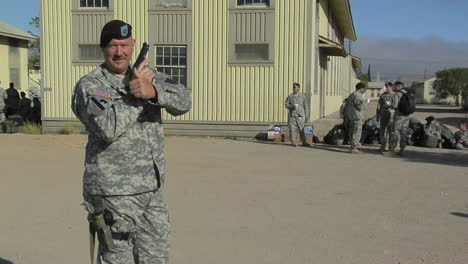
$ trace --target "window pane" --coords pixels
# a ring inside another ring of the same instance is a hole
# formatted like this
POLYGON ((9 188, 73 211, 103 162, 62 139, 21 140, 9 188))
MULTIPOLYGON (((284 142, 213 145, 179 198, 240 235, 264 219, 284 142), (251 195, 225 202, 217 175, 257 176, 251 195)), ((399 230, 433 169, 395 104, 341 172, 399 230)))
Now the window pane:
POLYGON ((186 66, 187 64, 187 59, 186 58, 182 58, 181 56, 179 63, 180 66, 186 66))
POLYGON ((180 56, 182 57, 186 57, 187 55, 187 48, 180 48, 180 56))
POLYGON ((157 70, 159 72, 164 73, 164 68, 160 67, 158 67, 157 70))
POLYGON ((101 7, 101 0, 95 0, 95 7, 101 7))
POLYGON ((165 68, 164 71, 165 74, 170 75, 171 75, 171 68, 165 68))
POLYGON ((156 62, 157 65, 163 65, 163 58, 161 57, 157 57, 156 62))
POLYGON ((79 45, 79 59, 82 60, 100 60, 104 57, 102 57, 102 52, 98 44, 94 45, 79 45))
POLYGON ((165 47, 164 50, 164 56, 166 57, 170 57, 171 55, 170 50, 171 52, 171 48, 169 47, 165 47))
POLYGON ((187 6, 187 0, 156 0, 155 8, 186 8, 187 6))
POLYGON ((238 6, 251 5, 258 5, 263 6, 261 5, 269 6, 269 0, 238 0, 237 3, 238 6))
POLYGON ((158 56, 163 55, 163 48, 161 47, 157 47, 157 54, 158 56))
POLYGON ((178 61, 178 57, 172 57, 171 64, 171 65, 176 66, 180 65, 179 64, 178 61))
POLYGON ((86 7, 86 0, 80 0, 80 7, 86 7))
POLYGON ((102 6, 105 7, 109 7, 109 0, 103 0, 102 2, 102 6))
POLYGON ((171 61, 170 57, 164 57, 164 60, 163 65, 171 65, 171 61))
POLYGON ((87 7, 93 7, 94 5, 94 0, 88 0, 87 3, 87 7))
POLYGON ((265 61, 269 59, 269 45, 267 44, 236 44, 235 47, 235 52, 236 60, 243 61, 260 61, 265 60, 265 61))
POLYGON ((172 48, 172 52, 171 56, 179 56, 178 48, 174 47, 172 48))

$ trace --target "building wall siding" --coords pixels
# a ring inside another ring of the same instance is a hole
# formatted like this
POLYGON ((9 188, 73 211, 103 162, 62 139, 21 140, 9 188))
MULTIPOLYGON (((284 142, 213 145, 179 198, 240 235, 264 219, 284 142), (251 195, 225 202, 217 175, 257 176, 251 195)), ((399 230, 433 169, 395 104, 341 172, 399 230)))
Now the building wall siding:
MULTIPOLYGON (((229 47, 229 30, 230 14, 228 1, 210 0, 198 0, 192 2, 190 21, 186 15, 166 16, 154 11, 148 11, 148 0, 114 0, 114 18, 123 20, 133 25, 133 34, 137 42, 134 57, 138 54, 142 42, 149 40, 149 30, 157 31, 156 39, 176 44, 188 41, 183 34, 165 34, 168 29, 164 24, 177 26, 181 32, 190 29, 193 33, 190 48, 192 62, 189 66, 192 75, 191 88, 193 107, 191 112, 181 117, 173 117, 165 114, 166 120, 181 121, 280 123, 287 121, 287 111, 284 107, 284 100, 291 91, 293 82, 299 82, 311 101, 311 119, 319 119, 320 97, 324 92, 325 115, 338 110, 350 80, 349 76, 351 61, 347 58, 334 58, 329 61, 328 69, 324 74, 326 87, 314 87, 320 85, 319 76, 317 37, 321 29, 315 20, 308 17, 317 13, 316 1, 300 0, 277 0, 275 4, 275 35, 274 64, 265 66, 251 65, 234 65, 228 63, 229 47), (148 22, 153 14, 157 21, 154 27, 150 27, 148 22), (307 67, 308 60, 312 64, 307 67), (313 34, 312 38, 306 35, 313 34)), ((42 58, 44 97, 43 119, 48 120, 75 119, 69 106, 74 86, 79 79, 97 66, 97 64, 72 64, 72 29, 71 1, 55 0, 41 0, 42 28, 42 58)), ((252 32, 263 31, 262 26, 266 20, 261 15, 248 18, 262 21, 259 27, 250 28, 252 32)), ((327 19, 325 14, 321 14, 319 18, 327 19)), ((248 41, 253 39, 242 39, 248 41)))

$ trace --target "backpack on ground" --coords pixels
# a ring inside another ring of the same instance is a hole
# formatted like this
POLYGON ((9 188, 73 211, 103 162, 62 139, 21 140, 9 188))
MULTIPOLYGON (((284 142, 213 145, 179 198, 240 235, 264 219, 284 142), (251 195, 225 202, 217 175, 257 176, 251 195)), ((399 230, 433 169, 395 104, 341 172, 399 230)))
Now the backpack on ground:
POLYGON ((414 96, 408 92, 404 92, 401 94, 403 94, 398 104, 398 109, 400 113, 406 116, 410 115, 414 113, 416 109, 416 105, 414 96))

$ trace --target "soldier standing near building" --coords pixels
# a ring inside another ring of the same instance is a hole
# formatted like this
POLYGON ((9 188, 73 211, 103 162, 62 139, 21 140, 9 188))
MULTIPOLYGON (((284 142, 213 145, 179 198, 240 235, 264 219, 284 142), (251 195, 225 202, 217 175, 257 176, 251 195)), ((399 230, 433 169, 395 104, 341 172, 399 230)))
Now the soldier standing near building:
POLYGON ((293 93, 288 96, 285 102, 285 106, 288 110, 288 123, 292 145, 297 147, 296 136, 296 130, 299 130, 301 140, 304 146, 307 146, 304 130, 305 123, 308 118, 307 114, 308 108, 307 100, 305 95, 300 92, 300 83, 293 83, 293 93))
POLYGON ((361 137, 364 116, 363 111, 366 107, 370 100, 365 97, 366 88, 364 83, 360 82, 356 86, 355 92, 351 94, 348 98, 346 102, 346 116, 348 121, 349 127, 348 131, 349 135, 350 152, 354 154, 362 153, 358 148, 361 137))
POLYGON ((6 104, 7 109, 6 114, 7 116, 16 115, 18 111, 19 107, 20 97, 18 91, 15 89, 14 84, 12 81, 9 85, 9 88, 6 90, 8 98, 7 97, 6 104))
POLYGON ((395 149, 398 143, 398 139, 400 139, 400 149, 397 154, 403 155, 408 139, 409 120, 410 120, 409 116, 414 110, 414 97, 412 102, 408 103, 410 96, 408 92, 404 87, 404 84, 401 82, 397 82, 394 84, 395 88, 395 92, 392 98, 392 103, 391 107, 395 110, 393 121, 393 123, 391 126, 391 130, 389 146, 389 151, 384 153, 390 155, 396 154, 395 149))
POLYGON ((6 101, 8 96, 7 95, 6 91, 2 88, 0 86, 0 122, 4 122, 6 121, 6 117, 5 112, 6 114, 6 101))
POLYGON ((84 125, 89 134, 86 150, 85 171, 83 178, 83 194, 90 224, 90 232, 92 239, 96 231, 99 241, 98 260, 102 263, 168 263, 170 244, 170 227, 168 209, 162 194, 166 173, 165 162, 165 143, 161 115, 162 107, 171 115, 182 115, 191 109, 191 97, 186 88, 164 74, 156 72, 145 66, 147 59, 137 68, 131 68, 130 63, 135 45, 131 25, 119 20, 114 20, 107 23, 102 29, 100 42, 105 62, 100 66, 80 79, 75 88, 72 100, 72 110, 84 125))
POLYGON ((386 91, 380 96, 377 107, 377 111, 376 116, 380 124, 380 140, 381 146, 380 151, 383 153, 386 149, 389 138, 390 132, 390 126, 395 111, 391 107, 391 100, 394 93, 393 88, 393 84, 389 81, 385 86, 386 91))

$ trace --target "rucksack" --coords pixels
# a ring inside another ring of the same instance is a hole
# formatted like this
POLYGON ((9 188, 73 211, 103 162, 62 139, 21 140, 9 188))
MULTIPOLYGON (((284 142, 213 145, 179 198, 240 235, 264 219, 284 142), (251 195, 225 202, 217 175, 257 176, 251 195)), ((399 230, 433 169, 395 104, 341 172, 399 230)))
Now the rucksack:
POLYGON ((415 99, 413 95, 408 92, 403 92, 403 94, 398 104, 398 109, 401 114, 406 116, 410 115, 414 113, 416 109, 415 99))

